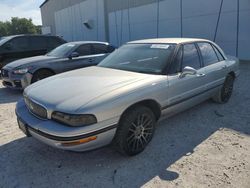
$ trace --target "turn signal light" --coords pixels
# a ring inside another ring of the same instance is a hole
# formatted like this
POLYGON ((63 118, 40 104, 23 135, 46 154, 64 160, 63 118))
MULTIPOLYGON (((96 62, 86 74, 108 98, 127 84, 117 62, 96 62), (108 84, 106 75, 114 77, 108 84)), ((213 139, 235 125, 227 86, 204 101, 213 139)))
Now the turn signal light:
POLYGON ((75 146, 86 143, 93 141, 97 139, 97 136, 94 136, 86 138, 80 140, 67 142, 61 143, 61 145, 66 147, 75 146))

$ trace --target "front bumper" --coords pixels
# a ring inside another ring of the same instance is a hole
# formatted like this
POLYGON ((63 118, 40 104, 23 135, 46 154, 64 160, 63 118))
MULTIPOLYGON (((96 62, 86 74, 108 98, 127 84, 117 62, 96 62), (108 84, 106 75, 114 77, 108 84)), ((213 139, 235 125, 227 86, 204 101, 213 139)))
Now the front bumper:
POLYGON ((116 131, 117 120, 113 119, 108 120, 104 122, 97 123, 97 124, 84 127, 71 127, 63 125, 51 120, 42 120, 37 118, 30 113, 27 108, 22 98, 17 104, 16 109, 16 113, 18 120, 25 124, 29 136, 32 136, 37 139, 44 143, 53 147, 66 150, 77 151, 86 151, 98 148, 107 145, 112 141, 116 131), (85 140, 84 142, 80 143, 81 140, 85 140), (74 143, 79 143, 80 144, 71 144, 74 143))
POLYGON ((5 87, 13 89, 20 89, 20 90, 24 89, 31 84, 32 74, 28 73, 27 73, 23 75, 14 75, 10 73, 9 74, 7 77, 2 77, 2 82, 5 87))

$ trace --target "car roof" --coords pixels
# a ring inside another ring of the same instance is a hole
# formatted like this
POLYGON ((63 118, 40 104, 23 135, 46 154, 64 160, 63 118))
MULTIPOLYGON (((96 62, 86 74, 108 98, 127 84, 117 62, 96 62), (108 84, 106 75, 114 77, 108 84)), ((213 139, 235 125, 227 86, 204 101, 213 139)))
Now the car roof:
POLYGON ((138 44, 149 43, 157 43, 162 44, 160 43, 164 44, 168 43, 169 44, 177 44, 193 42, 207 41, 210 42, 209 40, 196 38, 155 38, 153 39, 149 39, 139 40, 128 42, 128 44, 136 44, 140 43, 138 44))
POLYGON ((74 44, 78 45, 87 44, 101 44, 108 45, 110 44, 106 42, 94 41, 75 41, 73 42, 68 42, 68 44, 74 44))

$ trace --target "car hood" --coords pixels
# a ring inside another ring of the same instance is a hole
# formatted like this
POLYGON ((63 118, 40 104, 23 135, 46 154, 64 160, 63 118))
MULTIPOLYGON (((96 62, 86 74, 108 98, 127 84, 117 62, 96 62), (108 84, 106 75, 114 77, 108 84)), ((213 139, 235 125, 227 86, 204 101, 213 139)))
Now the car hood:
POLYGON ((69 113, 76 112, 80 108, 94 100, 108 93, 114 92, 116 90, 122 87, 132 84, 141 80, 147 79, 148 75, 146 74, 137 73, 119 70, 100 67, 90 67, 86 68, 80 69, 53 76, 38 82, 26 88, 24 93, 30 98, 36 102, 43 105, 48 109, 54 110, 58 110, 69 113))
POLYGON ((10 63, 5 66, 5 68, 10 69, 19 68, 17 67, 32 66, 34 64, 45 62, 46 62, 57 59, 59 58, 47 56, 36 56, 34 57, 26 58, 17 60, 10 63))

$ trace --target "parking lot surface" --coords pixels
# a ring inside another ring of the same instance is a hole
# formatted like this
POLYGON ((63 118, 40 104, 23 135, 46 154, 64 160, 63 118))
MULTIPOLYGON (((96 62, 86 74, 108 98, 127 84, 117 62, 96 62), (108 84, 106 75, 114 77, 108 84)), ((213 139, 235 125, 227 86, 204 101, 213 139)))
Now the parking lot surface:
POLYGON ((241 63, 241 75, 236 81, 233 95, 229 103, 222 105, 207 101, 189 110, 159 122, 154 138, 144 152, 137 156, 133 157, 125 157, 114 151, 111 147, 107 147, 94 151, 82 153, 76 153, 58 150, 50 147, 39 142, 32 138, 26 138, 18 128, 15 115, 15 104, 22 96, 22 92, 9 90, 0 85, 0 188, 17 187, 61 187, 130 187, 199 187, 231 187, 250 188, 250 63, 241 63))

